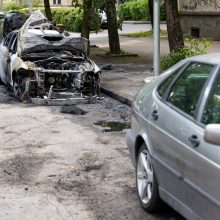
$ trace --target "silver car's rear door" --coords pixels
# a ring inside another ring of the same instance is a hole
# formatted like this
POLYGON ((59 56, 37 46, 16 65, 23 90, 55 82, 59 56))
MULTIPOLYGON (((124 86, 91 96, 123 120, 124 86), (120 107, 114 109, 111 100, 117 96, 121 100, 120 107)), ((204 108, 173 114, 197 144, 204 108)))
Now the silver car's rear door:
MULTIPOLYGON (((196 121, 194 117, 196 113, 197 105, 204 90, 206 83, 210 80, 210 76, 214 69, 214 66, 197 63, 190 63, 188 67, 184 70, 166 92, 165 99, 159 98, 157 92, 153 93, 154 104, 152 107, 149 117, 150 125, 148 131, 150 141, 154 149, 154 153, 153 157, 156 162, 156 169, 158 176, 161 196, 189 219, 194 219, 198 218, 198 213, 196 213, 190 208, 189 199, 187 195, 189 185, 185 180, 188 170, 192 168, 191 164, 194 163, 197 156, 193 146, 189 146, 189 139, 193 134, 195 129, 196 121)), ((195 145, 197 145, 196 140, 193 140, 195 145)))

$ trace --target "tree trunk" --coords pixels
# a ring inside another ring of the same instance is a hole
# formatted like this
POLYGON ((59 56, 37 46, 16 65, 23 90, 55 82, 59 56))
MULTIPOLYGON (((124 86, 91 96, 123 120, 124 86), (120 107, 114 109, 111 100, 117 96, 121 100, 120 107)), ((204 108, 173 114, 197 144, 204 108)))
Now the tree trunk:
POLYGON ((177 51, 184 47, 184 44, 182 32, 180 22, 179 14, 178 9, 178 5, 177 0, 165 0, 166 12, 166 16, 168 35, 169 44, 170 48, 170 51, 177 51))
POLYGON ((148 10, 150 18, 151 26, 152 24, 152 30, 153 28, 153 0, 148 0, 148 10))
POLYGON ((49 0, 44 0, 44 4, 46 17, 47 17, 49 21, 52 21, 52 15, 51 11, 50 4, 49 0))
POLYGON ((91 18, 91 14, 92 0, 84 0, 83 3, 83 18, 81 32, 81 37, 87 38, 89 41, 90 32, 91 20, 90 22, 91 18))
POLYGON ((120 49, 120 45, 118 32, 117 23, 117 16, 116 9, 115 0, 106 0, 105 3, 106 12, 108 25, 109 44, 110 49, 110 53, 115 54, 120 54, 121 50, 120 49))

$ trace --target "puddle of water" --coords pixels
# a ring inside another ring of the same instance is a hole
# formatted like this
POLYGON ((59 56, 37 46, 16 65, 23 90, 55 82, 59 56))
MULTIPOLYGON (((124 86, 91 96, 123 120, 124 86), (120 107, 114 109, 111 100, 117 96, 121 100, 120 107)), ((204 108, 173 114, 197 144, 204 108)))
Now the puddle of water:
POLYGON ((78 115, 85 115, 89 112, 87 112, 82 109, 75 106, 63 106, 61 109, 61 113, 69 114, 78 115))
POLYGON ((99 121, 93 124, 100 126, 104 128, 103 130, 106 132, 116 131, 117 132, 121 131, 125 129, 129 129, 131 126, 132 125, 128 122, 122 122, 106 121, 99 121))

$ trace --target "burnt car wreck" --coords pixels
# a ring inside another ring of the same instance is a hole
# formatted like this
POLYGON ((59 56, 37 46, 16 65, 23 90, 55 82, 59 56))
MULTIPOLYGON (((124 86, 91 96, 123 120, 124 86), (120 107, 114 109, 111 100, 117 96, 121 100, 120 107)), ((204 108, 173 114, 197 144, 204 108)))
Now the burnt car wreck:
POLYGON ((87 57, 88 40, 80 37, 74 37, 65 32, 62 32, 52 25, 41 12, 37 11, 32 13, 28 19, 20 29, 19 31, 13 31, 6 36, 1 45, 1 61, 0 68, 1 80, 5 83, 10 85, 13 89, 14 95, 22 101, 30 99, 34 104, 49 104, 53 105, 74 104, 80 102, 89 102, 94 100, 100 95, 100 70, 96 64, 87 57))

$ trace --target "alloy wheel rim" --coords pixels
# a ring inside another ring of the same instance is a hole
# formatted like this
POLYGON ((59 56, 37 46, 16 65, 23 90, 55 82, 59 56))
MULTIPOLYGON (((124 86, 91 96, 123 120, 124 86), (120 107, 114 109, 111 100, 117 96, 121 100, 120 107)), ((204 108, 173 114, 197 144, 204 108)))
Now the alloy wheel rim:
POLYGON ((147 151, 148 150, 143 150, 140 154, 138 159, 137 170, 137 185, 139 197, 143 204, 147 204, 151 198, 152 197, 153 183, 153 171, 151 159, 147 151))

